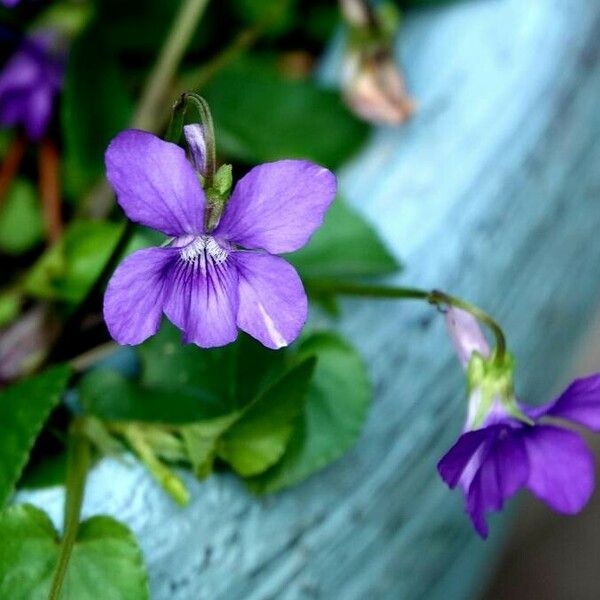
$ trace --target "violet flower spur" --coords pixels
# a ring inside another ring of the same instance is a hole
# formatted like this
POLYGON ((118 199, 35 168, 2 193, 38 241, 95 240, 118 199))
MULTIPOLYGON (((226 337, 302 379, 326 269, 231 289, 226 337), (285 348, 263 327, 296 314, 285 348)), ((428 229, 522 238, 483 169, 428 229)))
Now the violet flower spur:
POLYGON ((579 434, 558 425, 544 422, 549 417, 584 426, 595 432, 600 431, 600 374, 576 380, 555 400, 538 407, 517 406, 512 391, 512 365, 493 365, 494 357, 475 318, 461 309, 450 308, 447 313, 447 324, 462 365, 468 369, 470 398, 468 415, 463 434, 437 465, 442 478, 450 488, 461 486, 465 497, 465 507, 477 532, 485 539, 488 534, 485 512, 501 510, 505 501, 522 488, 526 488, 557 512, 571 514, 579 512, 589 500, 594 488, 594 463, 592 454, 579 434), (530 425, 517 416, 520 410, 532 421, 530 425))
MULTIPOLYGON (((159 231, 173 238, 167 246, 140 250, 127 257, 118 267, 109 282, 104 300, 104 315, 110 334, 119 344, 139 344, 158 331, 163 313, 183 332, 183 342, 205 347, 222 346, 236 340, 238 327, 268 347, 275 349, 285 346, 297 337, 307 318, 307 298, 301 281, 293 266, 275 254, 290 252, 302 247, 321 223, 336 193, 336 177, 326 169, 305 160, 283 160, 256 166, 237 183, 215 228, 206 228, 206 216, 212 208, 193 168, 180 147, 140 130, 127 130, 114 137, 106 153, 107 176, 128 219, 159 231)), ((185 129, 195 166, 201 163, 201 151, 191 129, 185 129)))
POLYGON ((8 61, 0 74, 0 124, 4 126, 22 125, 30 139, 37 140, 44 135, 51 117, 54 98, 62 86, 64 67, 64 53, 60 36, 56 31, 48 29, 36 31, 24 39, 16 52, 8 61))

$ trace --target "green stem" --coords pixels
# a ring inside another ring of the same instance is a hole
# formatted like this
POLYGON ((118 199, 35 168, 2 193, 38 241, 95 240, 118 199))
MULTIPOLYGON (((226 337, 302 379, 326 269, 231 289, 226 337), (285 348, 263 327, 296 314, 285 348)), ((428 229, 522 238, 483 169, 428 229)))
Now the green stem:
POLYGON ((133 423, 127 422, 120 425, 113 422, 111 429, 122 435, 136 453, 141 461, 144 463, 152 475, 163 489, 172 496, 177 503, 185 507, 189 502, 189 492, 182 480, 157 458, 152 448, 148 443, 145 436, 143 426, 133 423))
POLYGON ((428 291, 417 288, 403 287, 394 287, 314 279, 305 281, 307 290, 316 295, 325 295, 329 294, 355 296, 375 298, 406 299, 425 300, 434 306, 452 306, 465 310, 490 329, 496 340, 496 357, 500 361, 505 357, 507 345, 503 331, 496 321, 487 313, 475 305, 461 299, 437 290, 428 291))
POLYGON ((212 185, 212 181, 216 171, 216 143, 214 129, 214 125, 210 108, 206 100, 200 95, 190 92, 184 92, 179 98, 173 107, 171 119, 165 138, 174 143, 178 144, 185 121, 185 117, 188 107, 191 105, 196 109, 204 138, 206 147, 206 163, 205 173, 202 174, 205 180, 204 187, 209 189, 212 185))
POLYGON ((306 279, 305 284, 307 289, 316 295, 322 294, 326 295, 330 294, 356 296, 375 298, 428 300, 431 292, 417 288, 401 287, 394 287, 356 283, 332 281, 325 279, 306 279))
POLYGON ((81 422, 76 419, 70 427, 67 466, 66 491, 64 518, 64 533, 60 548, 60 552, 49 595, 49 600, 58 600, 67 571, 68 565, 76 539, 78 531, 81 508, 84 496, 85 482, 90 463, 90 448, 88 440, 81 431, 81 422))
POLYGON ((208 0, 184 0, 162 49, 158 60, 144 88, 137 112, 132 124, 134 128, 153 130, 160 121, 161 106, 169 90, 178 67, 196 28, 198 22, 208 4, 208 0))

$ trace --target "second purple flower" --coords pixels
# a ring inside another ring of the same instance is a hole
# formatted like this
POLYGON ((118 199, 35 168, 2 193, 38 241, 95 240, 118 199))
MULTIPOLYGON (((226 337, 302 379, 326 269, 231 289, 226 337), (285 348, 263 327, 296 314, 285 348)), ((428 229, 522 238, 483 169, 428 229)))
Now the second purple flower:
POLYGON ((538 407, 527 406, 516 401, 513 396, 511 361, 497 363, 475 318, 461 309, 450 308, 447 313, 447 324, 461 363, 468 373, 470 393, 468 414, 462 435, 439 462, 438 471, 449 488, 460 487, 464 493, 466 510, 477 532, 485 539, 488 534, 486 512, 502 510, 505 501, 522 488, 526 488, 556 511, 565 514, 575 514, 585 506, 594 490, 594 467, 592 454, 579 434, 555 423, 556 419, 586 427, 593 431, 600 432, 600 373, 576 380, 555 400, 538 407))
MULTIPOLYGON (((203 347, 221 346, 236 340, 238 327, 272 349, 284 347, 297 337, 307 318, 307 298, 301 281, 294 268, 277 254, 291 252, 303 246, 320 225, 336 193, 336 177, 328 170, 305 160, 283 160, 257 166, 238 182, 216 227, 210 231, 205 224, 207 199, 194 169, 181 148, 144 131, 127 130, 115 137, 106 153, 107 176, 117 195, 118 202, 131 220, 164 233, 172 238, 167 246, 140 250, 127 257, 116 270, 108 285, 104 301, 104 315, 110 334, 119 344, 139 344, 158 331, 163 313, 183 332, 183 341, 203 347)), ((198 145, 191 139, 192 150, 198 145)))

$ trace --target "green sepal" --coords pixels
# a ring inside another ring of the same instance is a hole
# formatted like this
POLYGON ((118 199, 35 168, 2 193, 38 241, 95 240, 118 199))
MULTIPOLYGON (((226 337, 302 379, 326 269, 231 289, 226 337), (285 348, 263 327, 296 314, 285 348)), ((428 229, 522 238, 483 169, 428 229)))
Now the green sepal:
POLYGON ((530 425, 534 422, 519 409, 514 390, 514 373, 516 361, 511 353, 505 352, 500 356, 495 349, 489 357, 485 357, 477 352, 473 352, 467 368, 468 391, 470 395, 478 389, 482 397, 472 427, 477 428, 481 426, 491 409, 495 398, 499 398, 502 405, 509 414, 518 420, 530 425))

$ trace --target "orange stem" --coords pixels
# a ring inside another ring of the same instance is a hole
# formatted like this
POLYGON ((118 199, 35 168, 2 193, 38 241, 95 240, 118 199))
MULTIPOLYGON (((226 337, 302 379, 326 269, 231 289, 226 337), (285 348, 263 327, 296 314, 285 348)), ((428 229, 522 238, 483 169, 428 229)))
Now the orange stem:
POLYGON ((49 138, 45 138, 40 141, 39 156, 39 187, 43 208, 45 222, 46 226, 47 238, 50 243, 56 242, 62 236, 63 226, 61 212, 59 171, 59 157, 57 149, 54 143, 49 138))
POLYGON ((21 163, 24 156, 27 145, 26 137, 20 136, 13 139, 10 145, 7 153, 0 167, 0 203, 3 201, 10 186, 19 169, 21 163))

